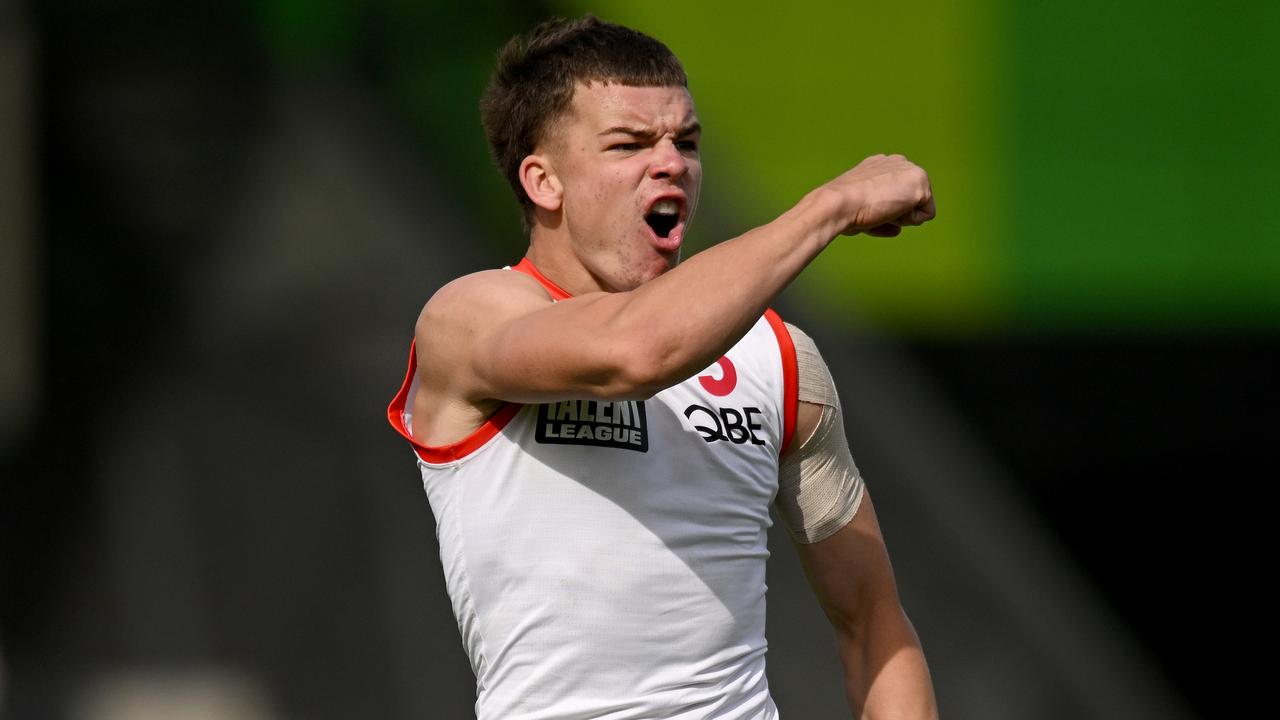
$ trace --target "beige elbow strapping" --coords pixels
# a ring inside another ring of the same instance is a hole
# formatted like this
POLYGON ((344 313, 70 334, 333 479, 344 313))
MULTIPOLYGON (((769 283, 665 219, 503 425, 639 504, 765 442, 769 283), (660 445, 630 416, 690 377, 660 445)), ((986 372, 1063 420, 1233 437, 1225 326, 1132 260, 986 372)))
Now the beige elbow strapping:
POLYGON ((799 401, 823 406, 821 418, 812 434, 782 460, 779 469, 779 487, 776 505, 779 515, 797 542, 808 544, 825 539, 846 525, 856 514, 864 492, 864 483, 851 455, 845 435, 839 400, 830 372, 811 338, 788 322, 787 326, 796 349, 799 380, 799 401))

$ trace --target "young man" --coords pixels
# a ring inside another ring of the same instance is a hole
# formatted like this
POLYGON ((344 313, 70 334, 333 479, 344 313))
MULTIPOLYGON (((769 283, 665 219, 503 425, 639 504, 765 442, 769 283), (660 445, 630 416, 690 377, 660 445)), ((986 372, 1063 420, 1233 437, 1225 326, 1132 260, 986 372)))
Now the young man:
POLYGON ((530 244, 526 257, 514 268, 477 272, 446 285, 428 301, 418 321, 408 376, 388 415, 413 446, 435 516, 449 593, 476 679, 478 718, 776 718, 764 671, 764 568, 770 503, 775 500, 794 537, 810 581, 836 632, 853 713, 870 718, 936 717, 932 687, 918 639, 901 608, 875 515, 844 440, 835 388, 813 343, 766 308, 770 302, 837 235, 892 235, 933 218, 934 206, 927 174, 901 156, 874 156, 813 191, 776 220, 676 264, 700 192, 699 125, 681 64, 663 44, 635 31, 589 18, 549 22, 504 47, 482 106, 494 156, 523 206, 530 244))

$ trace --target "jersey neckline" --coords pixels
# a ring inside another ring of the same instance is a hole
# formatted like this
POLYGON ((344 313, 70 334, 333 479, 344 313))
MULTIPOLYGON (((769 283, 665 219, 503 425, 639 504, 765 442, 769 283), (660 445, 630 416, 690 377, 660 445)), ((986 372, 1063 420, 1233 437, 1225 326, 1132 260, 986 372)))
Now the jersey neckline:
POLYGON ((573 296, 548 278, 536 267, 528 257, 523 257, 520 262, 515 265, 511 266, 511 269, 523 273, 532 277, 540 283, 548 292, 554 300, 565 300, 573 297, 573 296))

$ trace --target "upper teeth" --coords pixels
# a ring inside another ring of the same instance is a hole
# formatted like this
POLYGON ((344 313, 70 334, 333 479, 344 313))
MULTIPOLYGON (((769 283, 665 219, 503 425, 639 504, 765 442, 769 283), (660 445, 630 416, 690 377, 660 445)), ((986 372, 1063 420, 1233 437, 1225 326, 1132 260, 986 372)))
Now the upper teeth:
POLYGON ((651 212, 658 214, 671 215, 678 214, 679 210, 679 205, 674 199, 663 199, 655 203, 652 208, 651 212))

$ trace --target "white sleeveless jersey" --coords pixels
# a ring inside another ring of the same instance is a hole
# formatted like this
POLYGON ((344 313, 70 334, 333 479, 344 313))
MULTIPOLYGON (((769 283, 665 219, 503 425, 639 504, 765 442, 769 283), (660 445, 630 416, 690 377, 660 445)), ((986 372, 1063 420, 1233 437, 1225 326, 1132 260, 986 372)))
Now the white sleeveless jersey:
MULTIPOLYGON (((476 714, 479 720, 710 718, 757 719, 778 717, 765 677, 765 567, 769 506, 776 494, 778 457, 794 429, 796 402, 795 352, 781 319, 771 310, 713 367, 644 401, 569 400, 538 405, 507 404, 469 437, 451 446, 427 447, 413 441, 410 409, 417 382, 413 350, 405 383, 387 412, 392 425, 412 443, 434 515, 449 596, 477 682, 476 714)), ((535 276, 557 300, 569 297, 525 260, 513 269, 535 276)))

